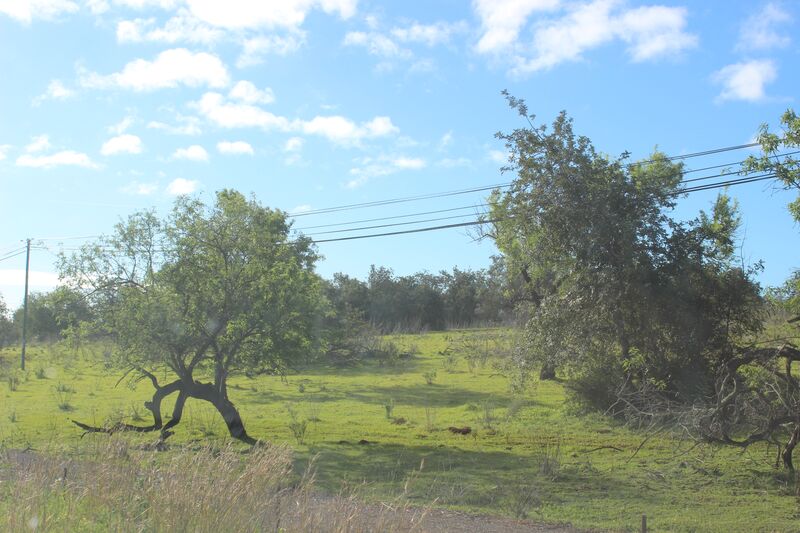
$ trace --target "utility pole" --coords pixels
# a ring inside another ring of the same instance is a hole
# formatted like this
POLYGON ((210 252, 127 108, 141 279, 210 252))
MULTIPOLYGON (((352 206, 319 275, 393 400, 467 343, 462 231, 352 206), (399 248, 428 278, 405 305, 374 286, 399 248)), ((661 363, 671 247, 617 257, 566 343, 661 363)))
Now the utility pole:
POLYGON ((26 256, 25 279, 23 310, 22 340, 21 359, 21 369, 25 370, 26 339, 28 304, 29 267, 30 261, 30 252, 31 240, 29 237, 26 241, 26 256))

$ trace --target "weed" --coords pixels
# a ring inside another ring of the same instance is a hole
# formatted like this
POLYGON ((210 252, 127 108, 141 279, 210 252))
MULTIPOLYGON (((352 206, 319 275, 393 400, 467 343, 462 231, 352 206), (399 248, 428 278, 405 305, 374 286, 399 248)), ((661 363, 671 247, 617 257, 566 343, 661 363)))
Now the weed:
POLYGON ((60 392, 73 394, 77 391, 71 386, 67 384, 61 383, 63 382, 58 382, 54 389, 58 392, 60 392))
POLYGON ((456 354, 449 347, 444 350, 438 353, 443 356, 442 365, 446 372, 450 373, 454 373, 457 367, 458 362, 458 358, 456 354))
POLYGON ((540 448, 539 452, 534 455, 538 463, 539 473, 545 477, 552 480, 556 480, 560 472, 562 456, 560 439, 553 443, 546 444, 540 448))
POLYGON ((287 413, 289 414, 290 420, 288 427, 298 445, 302 445, 305 440, 308 424, 308 420, 306 419, 300 420, 293 406, 287 403, 286 406, 287 413))
POLYGON ((427 432, 433 432, 436 428, 436 410, 429 407, 425 407, 425 415, 426 423, 425 427, 427 432))
POLYGON ((46 371, 44 367, 38 367, 35 372, 36 378, 39 379, 45 379, 47 378, 46 371))
POLYGON ((18 420, 16 409, 12 409, 8 416, 8 419, 10 423, 16 423, 18 420))
POLYGON ((486 429, 493 429, 493 424, 496 419, 494 412, 494 404, 489 401, 485 401, 481 403, 480 408, 478 422, 486 429))
POLYGON ((437 375, 437 374, 436 370, 432 370, 422 374, 423 377, 425 381, 428 385, 433 385, 436 379, 437 375))
POLYGON ((54 387, 54 391, 58 408, 63 411, 70 411, 74 409, 70 401, 73 394, 74 394, 74 390, 66 386, 61 386, 64 384, 59 384, 59 386, 54 387))
POLYGON ((388 399, 384 401, 384 407, 387 419, 392 419, 393 415, 393 411, 395 404, 393 398, 388 398, 388 399))
POLYGON ((521 480, 517 480, 517 482, 509 484, 513 489, 507 490, 503 499, 501 505, 506 512, 518 519, 527 519, 532 509, 541 509, 542 503, 537 488, 521 480))
POLYGON ((15 373, 11 373, 13 374, 8 375, 7 380, 8 387, 10 392, 14 392, 18 390, 19 383, 20 381, 19 376, 15 373))
POLYGON ((145 421, 142 415, 138 402, 131 402, 130 406, 131 416, 131 420, 137 422, 145 421))

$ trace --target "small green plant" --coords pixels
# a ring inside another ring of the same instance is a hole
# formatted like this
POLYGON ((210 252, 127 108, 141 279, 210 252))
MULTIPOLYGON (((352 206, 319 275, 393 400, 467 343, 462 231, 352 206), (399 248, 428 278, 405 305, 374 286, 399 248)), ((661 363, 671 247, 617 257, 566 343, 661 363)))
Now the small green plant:
POLYGON ((47 378, 46 371, 44 367, 38 367, 35 372, 35 375, 37 379, 45 379, 47 378))
POLYGON ((426 423, 425 427, 427 432, 433 432, 436 428, 436 410, 433 408, 425 407, 425 413, 426 423))
POLYGON ((60 382, 58 382, 55 388, 57 392, 60 392, 73 394, 77 391, 71 386, 67 384, 60 382))
POLYGON ((393 398, 388 398, 388 399, 384 401, 384 407, 387 419, 392 419, 393 415, 393 411, 395 404, 393 398))
POLYGON ((442 361, 442 365, 445 371, 449 373, 454 373, 456 370, 458 362, 458 357, 449 347, 444 350, 439 352, 443 357, 442 361))
POLYGON ((131 420, 136 422, 140 422, 144 420, 138 402, 131 402, 130 408, 131 414, 131 420))
POLYGON ((561 455, 560 439, 554 443, 550 443, 543 445, 535 457, 539 464, 539 473, 548 478, 554 481, 558 476, 560 471, 562 454, 561 455))
POLYGON ((520 482, 512 484, 514 490, 507 490, 505 496, 502 500, 502 507, 510 514, 518 519, 527 519, 532 509, 540 510, 542 503, 539 493, 536 487, 520 480, 520 482))
POLYGON ((428 385, 433 385, 436 379, 437 375, 437 374, 436 370, 432 370, 422 374, 423 377, 425 381, 428 385))
POLYGON ((494 421, 496 420, 494 413, 494 404, 489 401, 485 401, 480 404, 479 419, 479 423, 486 429, 492 429, 494 421))
POLYGON ((18 376, 16 373, 8 374, 7 381, 8 387, 10 392, 14 392, 18 390, 19 383, 20 381, 18 376))
POLYGON ((17 413, 15 409, 12 409, 8 416, 8 419, 10 423, 16 423, 18 420, 17 413))
POLYGON ((304 443, 308 426, 308 420, 306 419, 301 420, 298 416, 294 408, 291 404, 286 404, 287 413, 289 414, 290 420, 288 427, 298 445, 302 445, 304 443))
POLYGON ((303 393, 305 392, 305 387, 304 383, 300 382, 298 386, 298 392, 303 393))
POLYGON ((74 409, 70 401, 73 394, 74 394, 74 390, 69 387, 60 384, 54 388, 55 394, 58 408, 63 411, 70 411, 74 409))

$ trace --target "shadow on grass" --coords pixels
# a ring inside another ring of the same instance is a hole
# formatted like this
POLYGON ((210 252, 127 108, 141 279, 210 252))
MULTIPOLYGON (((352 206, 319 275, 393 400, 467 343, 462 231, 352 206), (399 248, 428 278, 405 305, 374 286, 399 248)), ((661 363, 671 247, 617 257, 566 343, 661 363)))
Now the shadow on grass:
POLYGON ((322 443, 295 459, 296 472, 304 472, 312 457, 320 488, 333 493, 343 490, 359 490, 364 497, 393 498, 400 496, 405 488, 407 497, 415 504, 422 505, 479 507, 497 514, 518 490, 534 490, 539 500, 546 505, 577 504, 595 504, 600 500, 610 501, 610 505, 636 503, 640 505, 653 505, 659 503, 662 497, 658 491, 642 491, 637 481, 595 470, 587 473, 585 465, 574 462, 561 464, 556 473, 543 473, 538 456, 526 457, 495 450, 469 450, 446 446, 413 446, 393 444, 322 443))
POLYGON ((480 405, 488 402, 496 407, 505 406, 511 400, 507 394, 494 392, 484 392, 436 384, 430 385, 422 383, 418 385, 379 386, 348 392, 346 397, 366 403, 381 404, 388 398, 392 398, 396 404, 420 407, 440 407, 444 408, 472 404, 480 405))

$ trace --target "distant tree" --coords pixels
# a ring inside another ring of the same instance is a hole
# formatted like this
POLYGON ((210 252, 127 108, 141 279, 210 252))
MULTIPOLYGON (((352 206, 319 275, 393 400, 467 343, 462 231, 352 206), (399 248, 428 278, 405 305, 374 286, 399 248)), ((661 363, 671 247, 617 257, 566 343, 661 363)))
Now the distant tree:
MULTIPOLYGON (((61 286, 48 293, 33 293, 29 295, 28 302, 27 332, 29 339, 36 340, 42 342, 49 341, 51 342, 62 338, 67 330, 77 328, 80 323, 90 320, 92 312, 86 299, 79 293, 65 286, 61 286)), ((23 308, 19 307, 14 314, 14 323, 18 336, 21 335, 22 328, 23 308)))
POLYGON ((13 323, 9 316, 9 310, 1 294, 0 297, 0 347, 11 345, 17 340, 13 323))
POLYGON ((149 380, 155 389, 152 400, 144 404, 153 413, 153 425, 141 427, 122 424, 113 428, 98 428, 75 422, 88 431, 134 430, 139 431, 160 431, 164 439, 180 421, 185 401, 190 398, 208 402, 221 414, 232 437, 248 442, 255 442, 246 432, 243 420, 228 393, 228 377, 237 373, 275 372, 321 348, 318 333, 321 286, 313 267, 318 257, 307 238, 289 240, 290 226, 284 213, 268 209, 232 190, 218 192, 213 207, 185 196, 177 201, 170 216, 161 219, 151 212, 138 212, 116 226, 115 234, 83 247, 79 253, 60 259, 61 276, 90 300, 96 315, 95 326, 117 345, 117 362, 138 377, 149 380), (164 425, 161 413, 161 401, 172 393, 178 393, 171 420, 164 425), (174 378, 166 384, 159 381, 161 373, 169 373, 174 378))

